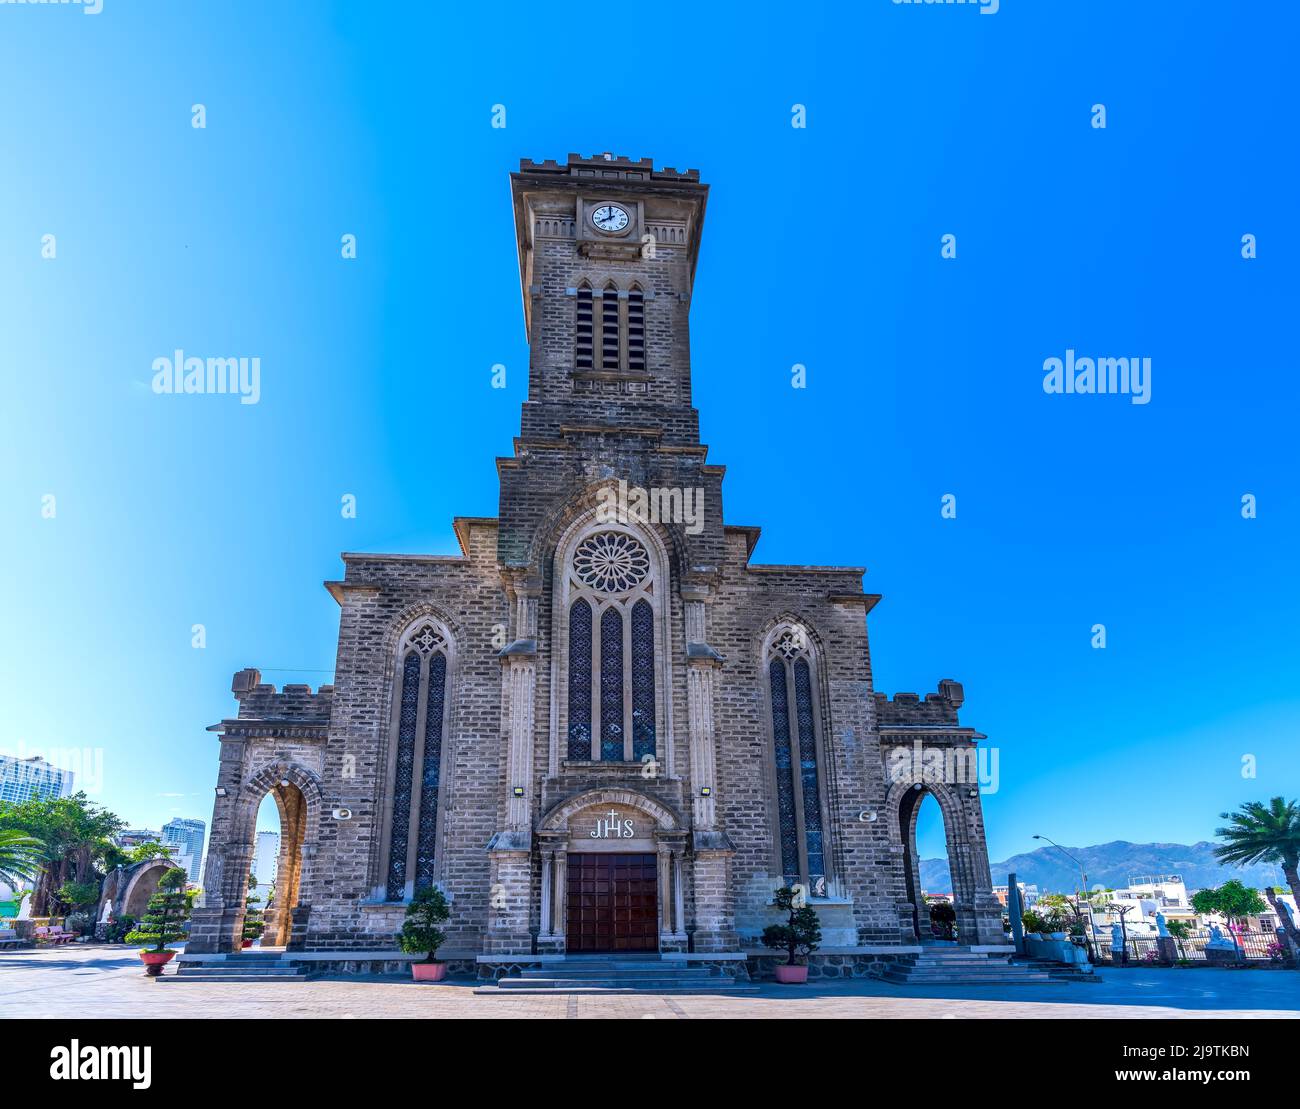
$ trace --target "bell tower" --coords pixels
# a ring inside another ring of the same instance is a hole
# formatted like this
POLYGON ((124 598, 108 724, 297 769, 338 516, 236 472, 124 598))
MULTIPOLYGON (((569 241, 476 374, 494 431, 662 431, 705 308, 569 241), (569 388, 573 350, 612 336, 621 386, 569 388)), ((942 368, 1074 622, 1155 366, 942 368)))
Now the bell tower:
POLYGON ((698 445, 698 418, 691 406, 688 317, 708 188, 700 183, 698 170, 655 169, 651 158, 635 160, 604 153, 587 158, 571 153, 565 163, 523 161, 512 185, 525 323, 530 347, 529 392, 522 419, 522 437, 554 438, 567 427, 654 428, 666 444, 698 445))

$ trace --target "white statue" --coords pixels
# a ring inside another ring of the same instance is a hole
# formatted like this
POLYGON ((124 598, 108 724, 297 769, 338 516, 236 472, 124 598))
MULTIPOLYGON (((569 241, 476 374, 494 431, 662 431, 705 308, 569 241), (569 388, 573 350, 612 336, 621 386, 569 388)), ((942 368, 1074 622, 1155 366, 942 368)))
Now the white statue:
POLYGON ((1234 942, 1225 936, 1222 930, 1218 924, 1212 924, 1210 928, 1211 935, 1206 945, 1207 948, 1236 950, 1236 946, 1234 942))
POLYGON ((1155 916, 1155 921, 1159 937, 1166 938, 1171 936, 1167 928, 1166 919, 1163 912, 1157 912, 1155 916))
POLYGON ((113 902, 111 898, 105 899, 105 902, 98 923, 105 924, 110 923, 112 919, 113 902))
POLYGON ((31 913, 32 891, 28 890, 20 894, 20 903, 16 919, 22 921, 26 921, 31 919, 31 913))

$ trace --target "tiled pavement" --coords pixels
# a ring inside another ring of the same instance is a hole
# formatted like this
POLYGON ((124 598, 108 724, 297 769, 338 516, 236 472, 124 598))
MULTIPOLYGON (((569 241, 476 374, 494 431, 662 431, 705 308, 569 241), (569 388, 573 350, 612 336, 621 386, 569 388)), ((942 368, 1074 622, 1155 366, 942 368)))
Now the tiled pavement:
POLYGON ((758 994, 645 996, 475 996, 470 983, 417 984, 393 979, 336 979, 291 983, 157 983, 144 978, 134 948, 82 945, 64 948, 0 953, 0 1018, 269 1017, 404 1018, 543 1018, 742 1019, 772 1017, 847 1018, 1099 1017, 1104 1018, 1192 1017, 1300 1017, 1300 972, 1143 969, 1101 972, 1101 985, 1062 984, 1021 986, 1001 990, 989 987, 903 987, 867 980, 825 986, 779 987, 766 983, 758 994))

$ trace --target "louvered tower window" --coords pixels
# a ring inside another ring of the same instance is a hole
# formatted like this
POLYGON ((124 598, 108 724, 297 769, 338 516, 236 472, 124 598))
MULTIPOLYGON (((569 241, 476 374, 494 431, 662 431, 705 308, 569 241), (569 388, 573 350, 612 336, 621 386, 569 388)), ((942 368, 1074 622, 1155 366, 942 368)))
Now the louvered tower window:
POLYGON ((591 287, 585 284, 578 288, 576 310, 575 361, 576 368, 591 370, 594 366, 594 356, 593 341, 594 331, 593 298, 591 287))
POLYGON ((627 369, 635 371, 645 369, 645 339, 644 296, 641 288, 633 287, 628 293, 626 314, 627 354, 627 369))
POLYGON ((620 366, 620 307, 617 287, 612 282, 605 287, 602 294, 601 317, 600 368, 606 370, 618 370, 620 366))

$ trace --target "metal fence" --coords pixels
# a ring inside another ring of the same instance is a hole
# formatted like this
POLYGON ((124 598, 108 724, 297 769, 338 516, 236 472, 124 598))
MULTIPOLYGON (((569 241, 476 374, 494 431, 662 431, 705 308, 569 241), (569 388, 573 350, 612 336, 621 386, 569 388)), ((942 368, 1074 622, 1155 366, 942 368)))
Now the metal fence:
MULTIPOLYGON (((1243 961, 1264 963, 1281 960, 1282 954, 1276 934, 1269 932, 1243 932, 1229 934, 1230 938, 1235 936, 1243 961)), ((1158 937, 1151 935, 1128 935, 1126 950, 1129 964, 1159 963, 1158 937)), ((1183 939, 1173 938, 1178 959, 1193 962, 1206 962, 1205 947, 1212 937, 1208 931, 1198 931, 1183 939)), ((1107 933, 1094 936, 1093 950, 1095 959, 1103 963, 1121 961, 1111 949, 1111 938, 1107 933)))

